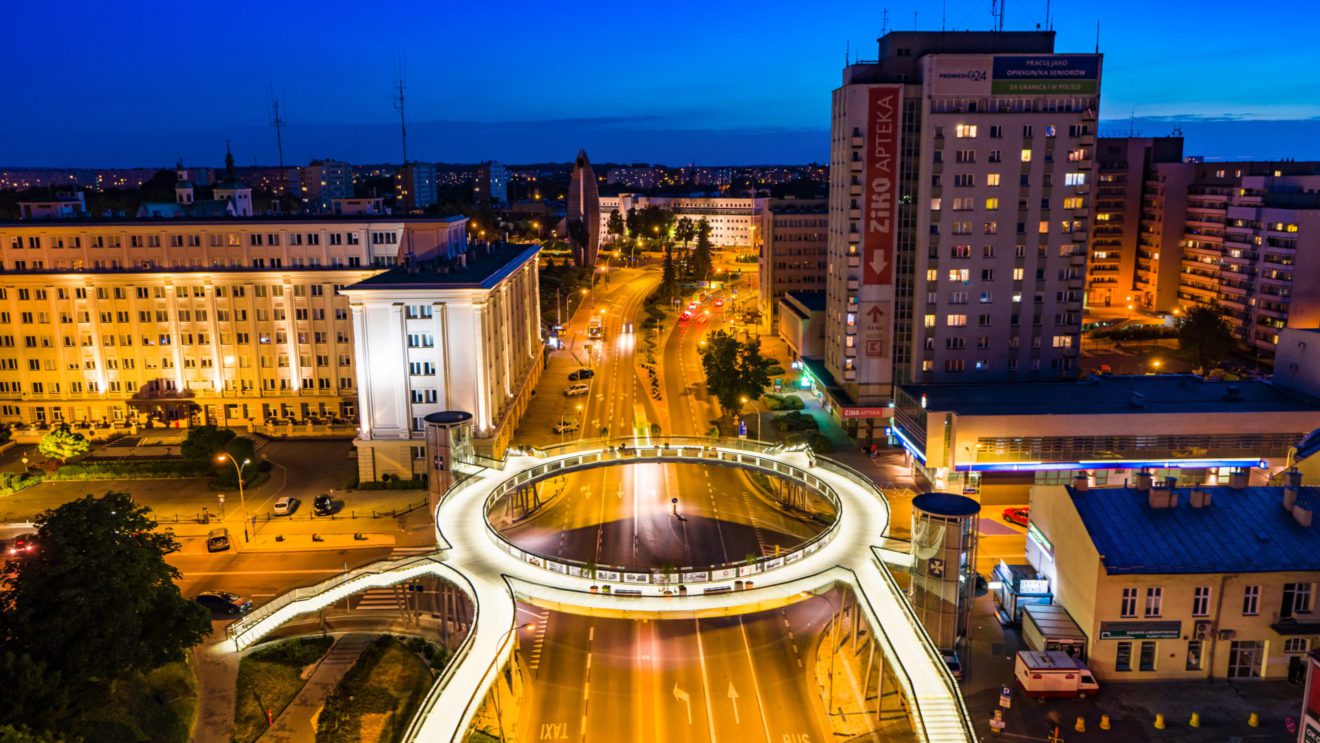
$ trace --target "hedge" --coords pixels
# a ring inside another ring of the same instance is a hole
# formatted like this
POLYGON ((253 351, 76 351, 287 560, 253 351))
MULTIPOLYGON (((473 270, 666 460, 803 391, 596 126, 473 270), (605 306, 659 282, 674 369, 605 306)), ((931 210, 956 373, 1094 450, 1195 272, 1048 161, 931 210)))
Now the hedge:
POLYGON ((59 467, 47 479, 54 480, 143 479, 170 478, 192 478, 206 476, 210 471, 209 462, 184 461, 119 461, 109 462, 67 464, 59 467))

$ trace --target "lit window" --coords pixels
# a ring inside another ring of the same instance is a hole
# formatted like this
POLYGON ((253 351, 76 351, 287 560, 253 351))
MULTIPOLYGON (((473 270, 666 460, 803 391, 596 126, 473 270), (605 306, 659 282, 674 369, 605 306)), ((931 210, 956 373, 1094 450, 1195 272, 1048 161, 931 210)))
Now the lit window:
POLYGON ((1013 278, 1015 281, 1019 281, 1023 280, 1024 274, 1024 269, 1021 267, 1016 267, 1013 272, 1013 278))
POLYGON ((924 317, 924 328, 934 328, 936 325, 936 316, 933 314, 926 314, 924 317))
POLYGON ((1039 222, 1038 230, 1039 234, 1047 234, 1049 230, 1049 222, 1045 220, 1039 222))
POLYGON ((977 135, 977 125, 961 124, 956 125, 956 137, 961 138, 975 138, 977 135))
POLYGON ((964 327, 967 323, 967 316, 964 314, 952 314, 947 316, 946 323, 949 327, 964 327))
POLYGON ((985 210, 997 210, 999 207, 999 199, 996 197, 992 197, 985 200, 985 210))
POLYGON ((1083 172, 1074 172, 1065 174, 1065 186, 1081 186, 1085 185, 1086 174, 1083 172))
POLYGON ((1021 162, 1028 163, 1026 162, 1031 162, 1032 156, 1032 152, 1029 148, 1025 148, 1021 150, 1021 162))
POLYGON ((926 278, 928 282, 933 283, 938 282, 938 269, 932 269, 927 270, 926 278))
POLYGON ((996 186, 1000 185, 1000 173, 989 173, 986 177, 987 181, 986 186, 996 186))
POLYGON ((937 211, 941 209, 941 199, 938 197, 932 197, 930 207, 932 211, 937 211))

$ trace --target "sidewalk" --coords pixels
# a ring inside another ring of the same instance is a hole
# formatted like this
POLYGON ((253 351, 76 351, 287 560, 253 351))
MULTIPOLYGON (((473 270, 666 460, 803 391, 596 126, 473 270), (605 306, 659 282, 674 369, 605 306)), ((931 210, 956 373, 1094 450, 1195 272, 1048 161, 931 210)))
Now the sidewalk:
POLYGON ((361 654, 375 639, 375 635, 363 634, 349 634, 339 638, 327 654, 315 667, 303 687, 275 721, 274 725, 260 737, 260 741, 312 743, 316 740, 316 720, 327 698, 357 661, 361 654))
POLYGON ((198 710, 193 724, 192 743, 230 743, 233 730, 239 657, 228 643, 223 625, 213 625, 212 634, 204 643, 194 648, 192 654, 198 689, 198 710))

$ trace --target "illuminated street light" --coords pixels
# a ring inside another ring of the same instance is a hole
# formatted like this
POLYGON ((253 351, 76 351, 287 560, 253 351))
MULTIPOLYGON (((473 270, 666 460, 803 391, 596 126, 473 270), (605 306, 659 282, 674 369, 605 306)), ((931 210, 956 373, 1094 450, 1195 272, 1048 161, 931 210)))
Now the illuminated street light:
POLYGON ((243 469, 252 462, 248 459, 244 459, 241 465, 231 456, 222 453, 217 456, 216 461, 221 462, 229 461, 235 468, 237 476, 240 499, 240 516, 242 520, 244 529, 244 543, 246 544, 249 540, 245 501, 243 478, 243 469))

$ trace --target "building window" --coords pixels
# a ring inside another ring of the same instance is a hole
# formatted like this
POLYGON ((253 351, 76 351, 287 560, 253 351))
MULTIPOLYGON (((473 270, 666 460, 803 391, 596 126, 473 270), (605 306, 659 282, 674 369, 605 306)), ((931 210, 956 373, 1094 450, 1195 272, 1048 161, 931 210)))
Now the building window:
MULTIPOLYGON (((1228 678, 1259 678, 1261 665, 1264 654, 1264 641, 1232 641, 1229 649, 1228 678)), ((1250 588, 1259 588, 1257 585, 1250 588)))
POLYGON ((1125 618, 1136 617, 1137 615, 1136 609, 1137 605, 1138 590, 1135 588, 1123 588, 1120 610, 1120 616, 1125 618))
POLYGON ((1292 638, 1287 638, 1284 643, 1284 653, 1291 655, 1303 655, 1309 652, 1310 642, 1309 638, 1303 637, 1296 637, 1292 638))
POLYGON ((1209 615, 1209 605, 1211 594, 1211 586, 1197 586, 1194 590, 1192 609, 1192 616, 1199 617, 1204 617, 1209 615))
POLYGON ((1244 586, 1242 613, 1245 616, 1254 616, 1259 613, 1260 585, 1244 586))
POLYGON ((1148 587, 1146 590, 1145 613, 1145 617, 1157 617, 1161 616, 1162 610, 1162 587, 1148 587))
POLYGON ((1283 591, 1283 600, 1280 614, 1281 618, 1288 618, 1300 613, 1307 613, 1311 612, 1312 592, 1312 583, 1285 583, 1283 591))
POLYGON ((1188 642, 1185 669, 1189 671, 1198 671, 1202 669, 1203 649, 1203 641, 1199 640, 1192 640, 1188 642))
POLYGON ((975 138, 977 135, 977 125, 961 124, 956 125, 956 138, 975 138))
POLYGON ((1155 669, 1157 641, 1146 640, 1141 642, 1139 662, 1139 670, 1153 672, 1155 669))
POLYGON ((1031 162, 1032 156, 1032 152, 1029 148, 1025 148, 1021 150, 1021 162, 1026 163, 1031 162))
POLYGON ((1131 671, 1131 663, 1132 643, 1129 641, 1121 641, 1116 644, 1115 667, 1115 671, 1126 672, 1131 671))

